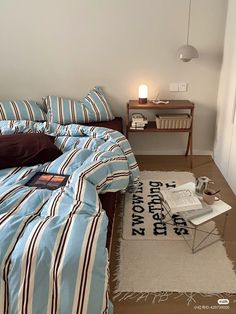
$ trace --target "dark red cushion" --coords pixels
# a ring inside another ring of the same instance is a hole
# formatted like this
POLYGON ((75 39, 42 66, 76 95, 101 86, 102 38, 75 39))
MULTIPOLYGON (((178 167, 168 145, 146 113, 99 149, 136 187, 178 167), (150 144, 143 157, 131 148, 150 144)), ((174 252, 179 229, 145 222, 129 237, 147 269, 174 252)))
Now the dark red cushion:
POLYGON ((54 137, 39 133, 19 133, 21 134, 7 135, 0 135, 0 169, 8 168, 12 167, 31 166, 42 163, 48 162, 54 160, 63 153, 54 145, 54 137))

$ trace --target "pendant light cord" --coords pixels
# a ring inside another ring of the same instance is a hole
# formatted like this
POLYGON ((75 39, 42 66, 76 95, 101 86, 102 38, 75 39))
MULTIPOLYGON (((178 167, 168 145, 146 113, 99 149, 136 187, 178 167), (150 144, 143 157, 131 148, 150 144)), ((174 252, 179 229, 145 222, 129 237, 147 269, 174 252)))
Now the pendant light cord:
POLYGON ((191 0, 189 0, 189 6, 188 15, 188 19, 187 34, 187 46, 189 42, 189 36, 190 22, 190 17, 191 13, 190 15, 191 11, 191 0))

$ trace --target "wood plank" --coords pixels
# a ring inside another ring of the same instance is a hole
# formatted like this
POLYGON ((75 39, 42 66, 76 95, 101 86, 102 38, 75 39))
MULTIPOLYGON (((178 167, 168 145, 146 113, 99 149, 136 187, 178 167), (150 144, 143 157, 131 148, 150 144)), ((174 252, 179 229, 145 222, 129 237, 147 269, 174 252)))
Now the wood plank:
POLYGON ((148 123, 143 130, 138 130, 130 129, 131 125, 131 122, 129 122, 129 127, 128 131, 131 132, 163 132, 191 132, 191 128, 184 128, 162 129, 158 129, 156 126, 156 122, 154 121, 149 121, 148 123))
POLYGON ((194 104, 188 100, 167 100, 170 102, 167 104, 162 104, 164 103, 158 104, 154 104, 153 102, 149 101, 145 104, 139 104, 137 100, 130 100, 128 104, 129 109, 138 109, 142 110, 149 109, 162 109, 160 110, 167 109, 190 109, 194 108, 194 104))

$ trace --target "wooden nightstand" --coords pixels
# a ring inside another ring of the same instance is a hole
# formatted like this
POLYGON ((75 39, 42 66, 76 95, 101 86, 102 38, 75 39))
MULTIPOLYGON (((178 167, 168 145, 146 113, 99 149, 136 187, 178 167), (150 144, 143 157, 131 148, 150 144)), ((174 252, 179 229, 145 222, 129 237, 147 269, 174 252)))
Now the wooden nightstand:
POLYGON ((189 155, 192 156, 192 152, 193 142, 192 138, 193 134, 193 125, 194 107, 194 103, 187 100, 169 100, 169 104, 162 104, 164 103, 156 104, 149 101, 145 104, 139 104, 138 100, 131 100, 127 103, 126 126, 126 137, 128 138, 129 132, 145 132, 143 133, 152 132, 185 132, 189 133, 188 136, 187 146, 185 155, 189 155), (144 130, 138 130, 130 129, 131 124, 130 117, 130 110, 171 110, 169 109, 178 110, 189 110, 192 118, 190 127, 186 129, 185 128, 157 129, 155 121, 149 121, 147 125, 145 126, 144 130))

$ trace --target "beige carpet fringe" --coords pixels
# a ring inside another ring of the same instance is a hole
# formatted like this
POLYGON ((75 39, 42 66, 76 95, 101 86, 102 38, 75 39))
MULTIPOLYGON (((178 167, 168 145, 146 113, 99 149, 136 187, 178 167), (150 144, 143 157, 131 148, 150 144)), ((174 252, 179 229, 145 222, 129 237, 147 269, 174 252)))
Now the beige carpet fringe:
MULTIPOLYGON (((119 220, 119 225, 117 229, 117 235, 119 239, 115 245, 115 253, 116 266, 114 271, 112 275, 112 281, 115 282, 115 286, 112 297, 113 300, 122 301, 129 299, 133 299, 136 302, 143 301, 147 301, 148 298, 152 297, 152 304, 157 303, 163 302, 167 301, 170 296, 174 299, 184 298, 188 306, 193 303, 197 303, 196 297, 200 296, 206 298, 218 297, 218 299, 222 298, 226 298, 230 300, 230 302, 236 303, 236 294, 228 293, 227 292, 221 293, 215 293, 181 292, 164 292, 166 291, 160 292, 124 292, 118 291, 119 284, 120 262, 121 239, 122 233, 122 222, 123 212, 125 201, 125 194, 124 192, 121 196, 120 203, 119 214, 115 213, 119 220)), ((227 258, 228 258, 235 273, 236 273, 235 262, 230 259, 226 251, 227 258)), ((147 175, 154 172, 152 171, 141 171, 147 175)), ((225 241, 221 241, 222 245, 224 246, 225 241)), ((217 228, 215 232, 218 232, 217 228)))

